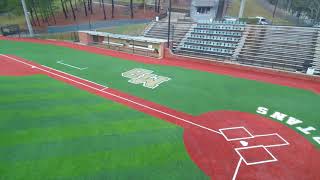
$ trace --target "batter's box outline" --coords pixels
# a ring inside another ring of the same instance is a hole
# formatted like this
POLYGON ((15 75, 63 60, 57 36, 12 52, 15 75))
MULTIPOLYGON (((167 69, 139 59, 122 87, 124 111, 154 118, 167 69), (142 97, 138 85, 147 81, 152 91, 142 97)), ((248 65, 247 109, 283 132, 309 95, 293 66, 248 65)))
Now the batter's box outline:
POLYGON ((264 145, 265 148, 269 148, 273 147, 284 146, 290 145, 291 144, 287 141, 281 136, 277 133, 274 133, 270 134, 266 134, 258 135, 254 135, 254 137, 259 137, 274 136, 274 135, 278 136, 278 138, 282 140, 284 143, 278 144, 268 145, 264 145))
POLYGON ((250 133, 245 127, 241 126, 242 127, 237 127, 223 128, 219 129, 219 131, 227 141, 234 141, 248 139, 250 139, 256 137, 250 133), (225 133, 224 132, 224 131, 233 130, 235 129, 243 129, 249 136, 235 138, 231 138, 229 139, 225 133))
POLYGON ((245 163, 247 165, 254 165, 267 163, 276 162, 279 160, 267 149, 268 148, 262 145, 258 145, 260 146, 251 146, 247 147, 235 148, 235 150, 240 157, 245 163), (244 156, 242 156, 241 152, 239 151, 248 149, 252 149, 254 148, 263 148, 271 158, 266 160, 261 161, 247 162, 247 161, 244 156))

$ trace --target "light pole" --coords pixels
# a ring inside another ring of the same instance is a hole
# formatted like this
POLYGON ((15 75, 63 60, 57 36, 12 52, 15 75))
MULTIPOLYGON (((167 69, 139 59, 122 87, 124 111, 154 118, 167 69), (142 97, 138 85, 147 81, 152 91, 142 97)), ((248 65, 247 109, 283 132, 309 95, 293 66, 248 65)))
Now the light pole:
POLYGON ((31 23, 30 24, 29 14, 28 14, 26 5, 25 0, 21 0, 21 2, 22 4, 25 17, 29 32, 30 36, 33 37, 34 35, 34 34, 31 23))
POLYGON ((278 4, 278 0, 277 0, 274 8, 273 15, 273 19, 274 19, 276 11, 278 4))
POLYGON ((171 21, 171 0, 169 0, 169 5, 168 12, 169 10, 168 17, 168 34, 167 43, 168 43, 167 47, 170 48, 170 31, 171 27, 170 29, 171 21))
POLYGON ((243 12, 245 7, 246 1, 247 0, 241 0, 241 3, 239 13, 238 18, 242 18, 243 16, 243 12))

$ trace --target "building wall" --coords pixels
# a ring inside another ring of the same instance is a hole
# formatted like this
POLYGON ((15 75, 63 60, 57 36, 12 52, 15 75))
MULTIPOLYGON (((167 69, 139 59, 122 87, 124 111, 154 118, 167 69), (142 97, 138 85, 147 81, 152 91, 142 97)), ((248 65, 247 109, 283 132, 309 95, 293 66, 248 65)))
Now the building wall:
POLYGON ((193 20, 197 22, 201 21, 202 20, 208 20, 213 19, 213 21, 216 17, 217 12, 218 10, 219 0, 208 0, 208 2, 207 4, 203 3, 200 4, 204 4, 200 6, 207 6, 212 8, 208 14, 198 14, 197 12, 198 0, 192 0, 191 6, 190 9, 190 15, 193 20))
POLYGON ((91 36, 89 34, 82 32, 80 32, 78 33, 79 37, 79 41, 84 44, 89 44, 93 42, 91 41, 93 41, 91 36))

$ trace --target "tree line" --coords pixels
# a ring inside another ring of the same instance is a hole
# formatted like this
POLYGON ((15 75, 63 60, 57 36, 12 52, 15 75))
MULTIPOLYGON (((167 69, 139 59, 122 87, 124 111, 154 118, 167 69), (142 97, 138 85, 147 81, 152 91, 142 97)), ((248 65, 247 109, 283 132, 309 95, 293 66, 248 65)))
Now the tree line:
MULTIPOLYGON (((83 12, 85 16, 89 16, 94 13, 94 9, 93 0, 25 0, 28 9, 32 24, 35 26, 40 26, 41 22, 50 25, 50 19, 53 20, 53 23, 56 24, 56 13, 54 12, 62 11, 65 19, 72 18, 75 22, 79 13, 76 12, 81 9, 85 10, 83 12)), ((12 13, 16 15, 21 15, 23 12, 21 2, 21 0, 0 0, 0 13, 8 12, 12 13)), ((96 3, 99 3, 99 7, 102 8, 103 13, 103 17, 106 21, 107 17, 106 9, 105 5, 110 2, 105 2, 108 0, 100 0, 96 3)), ((134 19, 134 4, 133 0, 129 0, 128 5, 130 12, 130 17, 134 19)), ((154 11, 160 13, 160 6, 161 0, 154 0, 154 11)), ((111 0, 111 14, 111 18, 115 18, 115 0, 111 0)), ((144 4, 146 0, 143 0, 143 4, 144 4)))
POLYGON ((309 18, 314 20, 315 22, 319 22, 320 20, 320 0, 269 0, 270 3, 276 5, 280 5, 280 6, 298 17, 302 16, 300 15, 305 15, 309 18))

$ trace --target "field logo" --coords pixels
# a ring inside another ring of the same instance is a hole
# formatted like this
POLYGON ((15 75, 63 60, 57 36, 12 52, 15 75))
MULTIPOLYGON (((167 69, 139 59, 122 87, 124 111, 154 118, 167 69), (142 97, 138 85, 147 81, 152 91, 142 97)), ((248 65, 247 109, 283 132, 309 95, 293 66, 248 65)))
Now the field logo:
POLYGON ((299 131, 313 139, 317 144, 320 144, 320 137, 318 136, 312 136, 315 134, 319 134, 316 128, 312 126, 305 126, 302 120, 300 120, 296 118, 280 112, 278 111, 270 112, 270 110, 268 108, 264 107, 258 107, 256 111, 259 114, 263 115, 268 116, 278 121, 285 122, 287 125, 297 129, 299 131))
POLYGON ((170 80, 170 78, 153 74, 152 75, 153 71, 145 69, 140 68, 136 68, 123 73, 122 72, 122 76, 130 79, 128 82, 135 84, 143 84, 143 86, 149 88, 153 89, 159 86, 160 84, 170 80))

